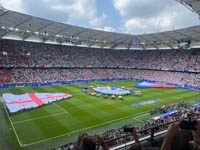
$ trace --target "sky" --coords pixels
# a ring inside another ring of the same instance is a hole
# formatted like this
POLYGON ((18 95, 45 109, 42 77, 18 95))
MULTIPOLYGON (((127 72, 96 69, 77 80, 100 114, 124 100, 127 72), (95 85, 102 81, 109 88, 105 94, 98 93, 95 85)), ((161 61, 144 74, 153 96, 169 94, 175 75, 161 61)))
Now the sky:
POLYGON ((30 15, 68 24, 105 31, 135 34, 151 33, 183 28, 191 26, 199 25, 200 21, 198 16, 179 3, 175 0, 0 0, 1 5, 5 8, 11 10, 23 13, 30 15))

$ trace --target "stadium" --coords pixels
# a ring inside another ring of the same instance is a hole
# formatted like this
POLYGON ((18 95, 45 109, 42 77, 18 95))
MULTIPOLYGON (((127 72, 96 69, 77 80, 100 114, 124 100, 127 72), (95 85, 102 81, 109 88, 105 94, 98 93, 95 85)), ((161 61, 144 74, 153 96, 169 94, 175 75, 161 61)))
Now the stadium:
MULTIPOLYGON (((0 116, 1 120, 0 127, 0 150, 74 150, 79 149, 83 150, 101 149, 112 150, 123 149, 139 149, 147 147, 151 149, 200 149, 199 139, 200 131, 200 48, 200 25, 191 26, 179 29, 140 34, 124 33, 94 29, 50 20, 11 10, 0 5, 0 116)), ((192 12, 194 16, 200 16, 200 0, 175 0, 180 5, 192 12)))

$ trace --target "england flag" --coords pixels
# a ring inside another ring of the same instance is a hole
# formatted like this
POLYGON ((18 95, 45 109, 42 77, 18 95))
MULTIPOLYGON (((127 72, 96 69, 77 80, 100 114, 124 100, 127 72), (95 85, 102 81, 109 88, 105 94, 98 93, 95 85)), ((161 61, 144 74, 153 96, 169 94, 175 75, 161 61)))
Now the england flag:
POLYGON ((13 113, 23 109, 27 109, 34 108, 41 106, 45 104, 48 104, 54 101, 57 101, 71 97, 73 95, 62 93, 28 93, 20 95, 10 94, 11 93, 6 93, 2 95, 5 101, 7 107, 11 113, 13 113))

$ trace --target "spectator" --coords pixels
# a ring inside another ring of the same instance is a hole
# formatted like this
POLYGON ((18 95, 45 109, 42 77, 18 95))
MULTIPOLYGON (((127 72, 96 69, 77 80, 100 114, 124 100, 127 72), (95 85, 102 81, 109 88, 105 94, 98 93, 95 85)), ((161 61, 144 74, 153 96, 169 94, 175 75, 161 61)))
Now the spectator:
POLYGON ((180 128, 181 122, 183 121, 179 121, 179 122, 172 124, 169 128, 162 145, 161 150, 194 150, 200 150, 200 145, 199 141, 200 141, 199 135, 200 127, 200 122, 198 121, 197 123, 196 130, 192 131, 193 134, 193 138, 188 138, 188 134, 192 133, 191 132, 191 131, 185 131, 181 129, 180 128), (189 140, 193 140, 193 143, 195 144, 190 144, 189 140))
POLYGON ((95 148, 97 147, 96 145, 96 141, 104 150, 108 150, 108 148, 106 144, 104 142, 101 136, 97 135, 93 136, 93 137, 88 135, 85 133, 83 133, 83 134, 79 136, 77 143, 78 144, 74 146, 73 149, 74 150, 95 150, 100 148, 95 148))

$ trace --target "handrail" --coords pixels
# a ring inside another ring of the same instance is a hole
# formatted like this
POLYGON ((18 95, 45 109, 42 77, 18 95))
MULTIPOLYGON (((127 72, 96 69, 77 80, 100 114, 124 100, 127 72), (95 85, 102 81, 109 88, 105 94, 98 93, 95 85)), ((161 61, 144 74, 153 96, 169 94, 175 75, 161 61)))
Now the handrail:
MULTIPOLYGON (((142 141, 150 139, 151 144, 154 140, 154 137, 167 133, 168 129, 155 133, 154 134, 155 129, 165 126, 169 126, 168 125, 173 123, 176 122, 180 121, 180 119, 176 120, 174 120, 169 122, 154 126, 148 128, 143 130, 136 131, 136 133, 139 133, 150 130, 151 134, 150 132, 150 135, 149 135, 139 138, 139 141, 142 141)), ((110 146, 112 147, 108 149, 113 150, 114 150, 122 148, 136 143, 135 142, 133 139, 133 141, 129 141, 129 142, 118 145, 110 146)), ((127 137, 132 135, 132 133, 127 134, 122 136, 119 136, 119 137, 104 141, 106 142, 104 143, 107 143, 118 140, 119 139, 127 137)), ((182 118, 185 119, 191 119, 192 117, 190 116, 188 117, 182 118)))
MULTIPOLYGON (((175 122, 179 121, 180 120, 175 120, 170 122, 169 122, 154 126, 148 128, 143 130, 136 131, 136 133, 140 133, 148 130, 153 130, 160 127, 168 125, 175 122)), ((131 133, 121 136, 119 136, 119 137, 108 140, 105 141, 105 143, 111 142, 119 139, 122 138, 129 136, 130 136, 133 134, 131 133)))
MULTIPOLYGON (((116 146, 109 148, 109 150, 116 150, 130 145, 135 144, 135 141, 129 141, 131 142, 127 142, 127 143, 116 146)), ((158 136, 162 135, 163 134, 167 133, 168 130, 163 130, 165 131, 161 131, 157 133, 155 133, 155 137, 158 136)), ((150 139, 152 137, 149 135, 144 137, 143 137, 138 140, 141 141, 142 141, 150 139)))

